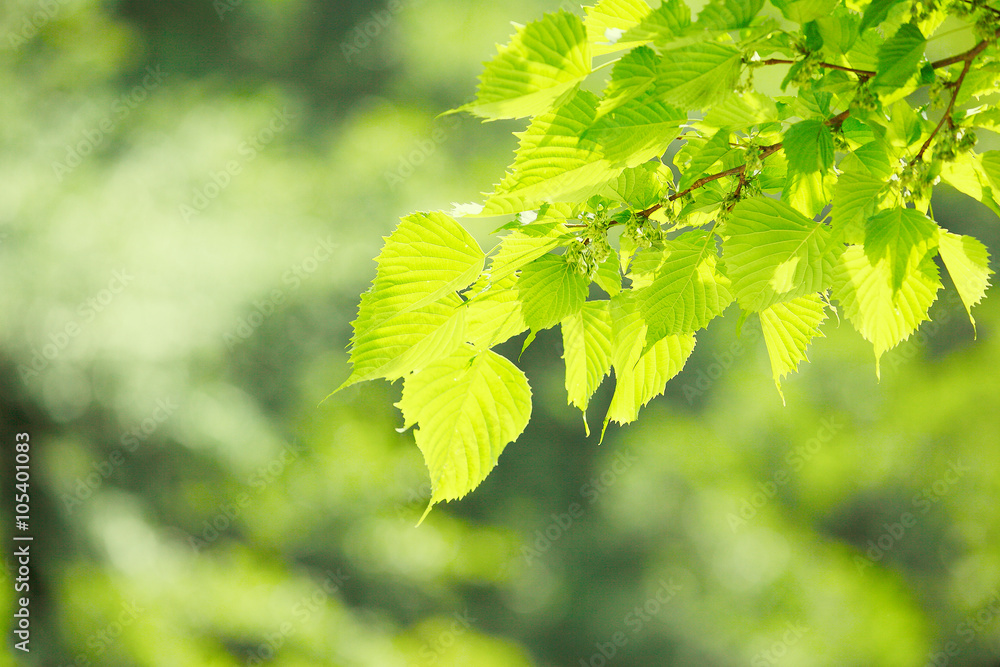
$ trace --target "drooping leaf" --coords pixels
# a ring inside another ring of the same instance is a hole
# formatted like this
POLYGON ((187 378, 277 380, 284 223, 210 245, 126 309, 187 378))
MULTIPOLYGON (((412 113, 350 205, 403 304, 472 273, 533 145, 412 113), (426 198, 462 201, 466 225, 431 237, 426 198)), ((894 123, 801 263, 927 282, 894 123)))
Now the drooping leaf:
POLYGON ((515 280, 511 275, 501 280, 481 286, 477 283, 466 294, 471 300, 466 304, 465 329, 465 340, 477 351, 484 350, 502 343, 528 329, 521 310, 522 303, 518 297, 518 291, 515 280))
MULTIPOLYGON (((471 284, 482 270, 485 256, 475 239, 450 216, 438 212, 413 214, 404 218, 388 238, 376 261, 379 266, 371 287, 362 298, 358 316, 353 323, 351 360, 354 371, 341 387, 388 373, 396 377, 409 371, 405 368, 386 368, 390 362, 445 327, 457 303, 445 299, 471 284)), ((425 344, 438 349, 429 339, 425 344)))
POLYGON ((405 379, 401 399, 397 404, 403 414, 406 428, 416 425, 415 438, 430 472, 432 496, 424 518, 435 503, 461 498, 480 484, 494 467, 503 449, 523 432, 531 414, 531 390, 523 373, 507 359, 491 351, 474 354, 469 350, 461 350, 454 355, 443 359, 405 379))
POLYGON ((875 346, 876 374, 880 375, 880 358, 885 352, 910 336, 921 322, 928 319, 928 310, 936 298, 937 291, 942 287, 936 266, 929 254, 919 265, 907 271, 898 290, 892 288, 892 270, 884 258, 873 265, 863 247, 851 245, 841 256, 834 279, 833 296, 839 301, 840 309, 860 334, 875 346))
POLYGON ((560 221, 551 221, 531 229, 516 229, 502 239, 498 253, 492 259, 488 273, 488 279, 496 282, 522 269, 524 266, 554 249, 569 232, 560 221))
POLYGON ((500 48, 494 59, 487 63, 481 77, 476 99, 456 110, 469 112, 489 120, 530 116, 547 111, 555 102, 574 89, 591 71, 591 49, 583 23, 579 17, 566 11, 558 11, 520 28, 508 44, 500 48))
POLYGON ((989 255, 985 246, 973 237, 951 233, 942 229, 939 234, 939 253, 964 305, 975 330, 975 321, 971 314, 971 308, 980 302, 989 286, 989 277, 993 272, 989 267, 989 255))
POLYGON ((611 80, 604 91, 603 96, 598 108, 598 115, 602 116, 629 101, 638 97, 655 86, 657 79, 658 58, 654 50, 646 46, 642 46, 634 49, 620 58, 613 67, 611 80))
POLYGON ((879 196, 886 184, 880 179, 856 172, 845 172, 839 176, 832 203, 833 228, 837 234, 838 239, 851 244, 860 244, 864 243, 865 222, 872 214, 879 196))
POLYGON ((517 283, 518 296, 522 303, 522 311, 525 323, 534 331, 550 328, 566 318, 580 311, 587 295, 587 280, 575 267, 565 260, 565 256, 548 254, 542 256, 525 266, 517 283))
POLYGON ((589 429, 586 425, 586 412, 590 398, 611 368, 612 334, 610 306, 609 301, 593 301, 585 303, 579 312, 564 319, 561 323, 562 337, 566 370, 565 382, 568 396, 568 402, 583 411, 585 427, 589 436, 589 429))
POLYGON ((646 342, 648 346, 666 336, 694 332, 704 327, 732 302, 729 279, 718 271, 715 247, 711 233, 693 232, 668 242, 662 253, 662 263, 650 285, 637 291, 636 302, 648 327, 646 342))
POLYGON ((871 263, 874 264, 883 259, 890 269, 892 290, 899 289, 906 274, 914 267, 920 264, 931 249, 937 245, 938 226, 918 210, 900 207, 880 211, 866 222, 864 247, 871 263))
POLYGON ((863 32, 868 28, 877 25, 886 19, 889 10, 904 0, 872 0, 866 8, 863 15, 859 28, 859 32, 863 32))
POLYGON ((732 288, 742 308, 749 311, 759 311, 771 305, 827 289, 832 284, 837 245, 831 243, 829 230, 823 223, 810 220, 783 202, 764 197, 743 200, 734 207, 726 226, 727 237, 723 244, 723 255, 726 273, 732 281, 732 288))
POLYGON ((775 383, 784 404, 784 398, 781 388, 781 380, 787 375, 797 369, 800 362, 808 361, 806 350, 813 338, 823 335, 819 327, 826 318, 825 306, 819 294, 810 294, 784 302, 775 304, 760 311, 759 315, 765 342, 768 351, 775 383))
POLYGON ((789 170, 802 173, 825 172, 832 166, 834 157, 834 147, 832 135, 828 126, 820 120, 805 120, 792 125, 785 134, 783 141, 783 148, 787 157, 789 170))

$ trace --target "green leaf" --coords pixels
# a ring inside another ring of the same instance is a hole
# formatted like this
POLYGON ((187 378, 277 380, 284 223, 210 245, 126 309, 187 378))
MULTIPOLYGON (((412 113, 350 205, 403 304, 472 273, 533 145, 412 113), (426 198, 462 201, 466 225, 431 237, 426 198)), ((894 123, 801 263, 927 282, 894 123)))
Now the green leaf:
POLYGON ((397 404, 403 414, 406 428, 418 424, 414 438, 423 455, 431 477, 432 497, 421 522, 435 503, 461 498, 480 484, 494 467, 503 449, 523 432, 531 414, 531 391, 524 374, 505 358, 491 351, 474 354, 464 350, 406 378, 401 399, 397 404))
POLYGON ((713 235, 705 232, 691 232, 666 243, 666 247, 662 252, 662 264, 651 284, 637 291, 635 299, 648 326, 647 346, 669 335, 693 332, 704 327, 715 317, 721 314, 732 300, 729 280, 716 269, 717 260, 713 235))
POLYGON ((862 33, 868 28, 879 24, 886 19, 889 10, 904 0, 873 0, 866 8, 858 31, 862 33))
POLYGON ((598 143, 580 137, 595 121, 597 98, 591 92, 579 91, 565 104, 553 111, 536 117, 524 132, 519 134, 520 141, 514 163, 503 180, 485 202, 481 215, 499 215, 534 209, 548 202, 585 200, 605 183, 617 177, 626 165, 612 165, 604 156, 598 143))
POLYGON ((498 253, 492 259, 488 273, 488 279, 494 282, 499 281, 521 269, 526 265, 547 253, 559 245, 560 241, 567 237, 569 231, 562 222, 551 221, 541 226, 514 230, 502 239, 498 253))
POLYGON ((598 270, 594 278, 595 283, 612 297, 617 295, 621 290, 622 277, 619 268, 619 260, 616 253, 612 250, 611 254, 606 261, 599 265, 598 270))
POLYGON ((899 290, 905 277, 914 267, 920 264, 932 249, 937 246, 938 226, 918 210, 899 207, 880 211, 866 222, 864 248, 871 264, 884 260, 890 270, 892 289, 899 290))
MULTIPOLYGON (((646 405, 650 400, 664 391, 666 383, 682 370, 695 346, 695 335, 691 333, 672 335, 660 339, 641 355, 631 367, 623 368, 615 366, 615 391, 604 422, 602 433, 602 440, 608 424, 612 421, 623 425, 636 420, 641 407, 646 405)), ((641 348, 641 339, 636 340, 641 348)))
POLYGON ((830 15, 841 0, 772 0, 772 3, 780 9, 785 18, 800 24, 804 24, 822 17, 830 15))
POLYGON ((522 310, 525 322, 533 332, 552 327, 567 317, 579 312, 587 296, 588 280, 561 255, 548 254, 538 258, 523 269, 517 284, 519 298, 522 302, 522 310))
POLYGON ((697 180, 708 172, 733 150, 730 145, 730 132, 726 130, 719 130, 701 148, 694 156, 685 169, 678 184, 678 190, 683 191, 690 187, 697 180))
POLYGON ((866 220, 872 215, 875 206, 886 183, 881 180, 862 173, 846 172, 839 176, 832 203, 833 228, 836 232, 838 239, 853 244, 861 244, 864 240, 866 220))
POLYGON ((513 277, 508 277, 477 290, 478 285, 472 288, 472 300, 466 304, 465 339, 475 350, 480 351, 498 345, 528 329, 523 317, 518 291, 513 277))
POLYGON ((923 56, 926 40, 924 36, 914 24, 903 24, 894 36, 887 40, 878 50, 878 64, 876 70, 875 85, 890 88, 898 88, 903 86, 918 72, 919 64, 923 56))
POLYGON ((722 243, 726 273, 732 281, 732 288, 741 307, 750 311, 759 311, 773 304, 827 289, 832 283, 837 245, 831 243, 829 229, 821 223, 808 219, 786 204, 766 197, 743 200, 735 206, 726 224, 727 239, 722 243))
POLYGON ((609 183, 603 192, 608 197, 622 202, 637 210, 643 210, 660 201, 665 193, 667 186, 673 182, 673 174, 669 168, 658 160, 652 160, 624 170, 615 181, 609 183))
POLYGON ((615 64, 612 71, 612 76, 604 92, 603 97, 598 108, 598 116, 602 116, 654 87, 657 80, 658 58, 654 50, 646 46, 642 46, 634 49, 620 58, 615 64))
POLYGON ((800 362, 807 361, 806 349, 814 338, 823 335, 819 327, 826 318, 825 306, 819 294, 809 294, 786 302, 775 304, 764 309, 759 314, 764 338, 770 359, 773 376, 779 393, 784 404, 784 397, 781 388, 781 380, 790 373, 796 371, 800 362))
POLYGON ((928 311, 942 285, 933 258, 928 254, 918 266, 911 266, 905 275, 898 290, 893 290, 891 268, 884 258, 873 265, 862 246, 851 245, 841 256, 834 279, 833 296, 839 301, 840 309, 864 338, 873 344, 876 360, 876 375, 880 375, 879 362, 882 354, 910 336, 921 322, 928 319, 928 311))
POLYGON ((787 157, 789 170, 802 173, 821 172, 825 173, 832 166, 834 158, 834 147, 832 134, 826 124, 818 120, 804 120, 791 126, 785 134, 783 141, 783 148, 787 157))
POLYGON ((584 22, 588 38, 595 56, 622 50, 629 50, 649 40, 622 40, 622 36, 640 23, 652 11, 650 6, 641 0, 602 0, 594 6, 585 8, 586 18, 584 22))
POLYGON ((608 301, 586 302, 580 312, 564 319, 561 324, 566 372, 565 382, 568 396, 568 402, 583 411, 586 431, 589 436, 589 428, 586 424, 586 412, 590 398, 609 372, 611 367, 612 333, 610 306, 608 301))
POLYGON ((989 277, 993 272, 989 267, 989 255, 985 246, 973 237, 955 234, 942 229, 939 235, 939 253, 954 283, 975 330, 975 321, 971 314, 971 308, 980 302, 989 286, 989 277))
POLYGON ((629 167, 634 167, 663 154, 681 131, 681 127, 687 120, 687 115, 682 111, 663 102, 650 99, 649 94, 633 100, 630 100, 601 118, 583 137, 597 140, 603 148, 605 157, 611 164, 623 164, 629 167))
POLYGON ((764 0, 711 0, 701 11, 698 16, 697 25, 705 30, 720 31, 738 30, 749 26, 763 7, 764 0))
POLYGON ((415 214, 405 217, 385 241, 385 245, 377 258, 378 270, 371 287, 362 298, 358 316, 353 323, 354 332, 351 344, 352 375, 339 388, 387 374, 396 377, 408 371, 406 365, 391 367, 387 365, 422 342, 426 347, 413 352, 410 364, 421 362, 427 349, 442 349, 455 333, 451 329, 439 332, 446 324, 457 304, 454 293, 468 286, 482 270, 485 256, 473 237, 452 218, 441 212, 415 214))
POLYGON ((691 24, 691 14, 690 9, 683 0, 663 0, 660 6, 646 15, 640 23, 632 28, 624 35, 623 40, 627 42, 639 40, 646 42, 651 41, 659 45, 666 45, 685 34, 691 24))
POLYGON ((481 76, 476 99, 456 110, 469 112, 486 119, 517 118, 534 115, 547 111, 561 98, 572 91, 591 71, 591 49, 583 23, 579 17, 566 11, 558 11, 519 29, 507 45, 499 48, 498 54, 487 64, 481 76))
POLYGON ((660 77, 657 89, 659 96, 668 103, 686 109, 702 109, 710 107, 732 92, 738 79, 742 63, 742 52, 733 46, 716 42, 703 42, 667 51, 663 55, 660 65, 660 77))
POLYGON ((696 125, 714 129, 727 128, 732 131, 743 130, 759 124, 775 120, 778 116, 778 111, 774 101, 765 95, 751 91, 728 96, 709 110, 704 119, 696 125))

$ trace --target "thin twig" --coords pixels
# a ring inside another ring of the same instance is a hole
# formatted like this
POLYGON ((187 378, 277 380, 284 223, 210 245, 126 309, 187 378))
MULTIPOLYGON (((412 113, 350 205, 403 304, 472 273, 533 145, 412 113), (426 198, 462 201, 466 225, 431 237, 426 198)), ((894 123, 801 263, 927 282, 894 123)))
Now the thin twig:
POLYGON ((951 115, 965 77, 971 68, 972 58, 968 58, 965 62, 961 73, 956 81, 954 82, 952 95, 941 119, 921 147, 913 162, 917 162, 921 160, 925 152, 946 121, 951 125, 952 124, 951 115))
MULTIPOLYGON (((850 72, 864 78, 869 78, 877 74, 874 71, 858 69, 824 62, 821 62, 817 65, 822 68, 850 72)), ((759 62, 763 65, 792 64, 798 61, 786 59, 773 58, 759 62)))

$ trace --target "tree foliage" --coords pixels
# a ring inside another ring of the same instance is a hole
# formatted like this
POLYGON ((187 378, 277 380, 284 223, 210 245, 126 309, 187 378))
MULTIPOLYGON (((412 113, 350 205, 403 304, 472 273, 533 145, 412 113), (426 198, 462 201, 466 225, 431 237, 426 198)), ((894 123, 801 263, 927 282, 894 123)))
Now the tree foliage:
POLYGON ((1000 112, 980 99, 1000 91, 1000 11, 982 0, 770 0, 712 0, 695 16, 682 0, 666 0, 655 8, 639 0, 602 0, 579 15, 559 10, 521 28, 484 68, 475 100, 458 109, 488 120, 528 118, 511 167, 482 203, 408 216, 385 241, 372 287, 362 297, 350 356, 354 370, 343 386, 379 377, 405 380, 400 406, 430 469, 434 503, 462 497, 482 481, 530 419, 531 392, 523 372, 490 349, 526 331, 525 348, 542 328, 561 327, 569 402, 584 411, 601 381, 613 372, 616 387, 602 426, 630 423, 684 366, 699 332, 734 303, 742 323, 761 327, 779 392, 781 378, 796 370, 831 311, 845 318, 873 345, 876 374, 881 356, 917 330, 942 287, 938 255, 968 312, 981 301, 989 284, 988 251, 978 240, 940 228, 929 205, 933 186, 943 181, 1000 213, 992 188, 1000 188, 1000 151, 976 152, 976 130, 997 131, 1000 112), (924 50, 950 16, 962 20, 969 48, 950 57, 929 61, 924 50), (505 216, 502 239, 491 253, 484 252, 455 217, 505 216), (784 68, 780 92, 766 94, 753 85, 760 68, 784 68))

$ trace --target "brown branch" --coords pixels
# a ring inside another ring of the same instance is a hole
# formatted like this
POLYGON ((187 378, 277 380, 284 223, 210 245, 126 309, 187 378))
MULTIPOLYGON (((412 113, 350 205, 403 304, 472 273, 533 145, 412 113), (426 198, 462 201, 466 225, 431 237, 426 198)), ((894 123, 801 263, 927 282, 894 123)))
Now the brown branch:
MULTIPOLYGON (((702 177, 697 180, 685 190, 675 193, 667 198, 667 201, 674 201, 693 191, 709 183, 724 177, 734 175, 740 175, 741 179, 740 186, 745 182, 743 176, 747 165, 743 164, 717 173, 702 177)), ((760 160, 765 159, 783 148, 783 144, 780 142, 760 147, 760 160)), ((824 122, 829 126, 837 129, 849 115, 850 111, 846 110, 824 122)), ((636 214, 648 218, 651 214, 662 207, 663 203, 658 203, 636 214)))
POLYGON ((973 59, 986 49, 989 43, 986 39, 976 45, 971 49, 963 53, 953 56, 935 61, 931 63, 932 68, 937 69, 961 62, 971 63, 973 59))
MULTIPOLYGON (((854 73, 860 77, 867 78, 874 76, 877 72, 852 68, 824 62, 821 62, 817 65, 822 68, 842 71, 854 73)), ((760 65, 794 64, 797 61, 785 59, 774 58, 760 61, 760 65)))
POLYGON ((951 125, 952 124, 951 115, 965 77, 971 68, 972 58, 968 58, 965 62, 961 73, 956 81, 952 84, 953 90, 952 95, 941 119, 921 147, 913 162, 917 162, 921 160, 925 152, 946 121, 951 125))

